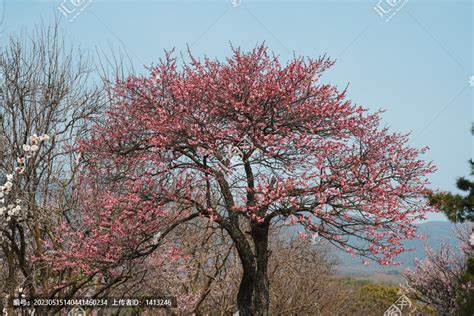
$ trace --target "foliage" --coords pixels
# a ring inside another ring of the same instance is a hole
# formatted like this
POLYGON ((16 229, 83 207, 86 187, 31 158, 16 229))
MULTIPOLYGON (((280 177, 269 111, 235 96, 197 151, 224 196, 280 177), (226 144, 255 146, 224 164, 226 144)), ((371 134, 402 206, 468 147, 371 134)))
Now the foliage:
MULTIPOLYGON (((414 223, 432 209, 426 201, 427 176, 435 167, 419 158, 427 150, 409 147, 407 135, 394 134, 380 124, 380 112, 371 114, 346 98, 347 91, 328 84, 321 85, 319 79, 334 63, 327 58, 295 58, 284 65, 262 45, 246 53, 236 48, 226 61, 193 58, 180 67, 171 52, 144 76, 131 75, 112 84, 106 116, 101 117, 105 93, 89 76, 92 71, 86 59, 73 60, 74 52, 64 50, 55 28, 28 37, 27 42, 14 39, 0 54, 1 117, 0 148, 2 179, 0 189, 0 233, 3 297, 10 301, 20 295, 54 298, 123 296, 131 293, 145 296, 171 294, 180 298, 178 312, 213 312, 218 306, 221 313, 232 313, 238 309, 241 315, 264 315, 281 312, 301 315, 317 313, 339 314, 343 311, 355 285, 341 288, 332 268, 334 264, 325 247, 330 243, 353 254, 384 264, 393 264, 395 256, 404 251, 401 241, 417 237, 414 223), (274 232, 283 224, 298 227, 301 239, 288 241, 274 232)), ((384 300, 387 291, 364 287, 376 300, 384 300)), ((59 305, 50 312, 59 312, 59 305)))
MULTIPOLYGON (((454 222, 459 222, 470 221, 473 226, 474 219, 474 181, 461 177, 457 179, 456 185, 458 189, 468 193, 464 196, 447 192, 437 192, 430 195, 430 203, 444 211, 447 217, 454 222)), ((458 283, 450 286, 459 286, 457 300, 456 304, 458 311, 461 315, 471 315, 474 311, 474 286, 473 288, 474 280, 474 226, 471 227, 470 240, 466 242, 469 250, 465 251, 465 262, 464 269, 459 276, 461 279, 458 283)), ((474 161, 471 159, 469 163, 471 167, 471 175, 474 175, 474 161)), ((474 124, 470 132, 474 135, 474 124)))
POLYGON ((468 233, 464 233, 463 241, 460 245, 462 252, 460 253, 452 249, 448 244, 444 244, 436 250, 426 247, 426 258, 422 260, 417 260, 414 272, 408 269, 403 273, 406 280, 403 288, 406 293, 417 299, 430 305, 440 314, 456 314, 459 310, 460 298, 469 296, 473 289, 473 284, 463 276, 466 270, 466 260, 469 255, 470 248, 466 241, 468 233))
MULTIPOLYGON (((459 177, 456 183, 457 188, 460 190, 469 193, 465 196, 461 196, 460 194, 455 194, 448 192, 438 192, 430 195, 431 204, 434 205, 444 211, 448 218, 453 222, 474 221, 474 182, 463 177, 459 177)), ((468 160, 471 167, 471 175, 474 175, 474 161, 468 160)), ((474 124, 471 131, 474 135, 474 124)))
POLYGON ((357 290, 356 294, 353 298, 353 304, 350 309, 350 314, 359 314, 363 311, 367 312, 368 311, 376 313, 377 310, 381 315, 390 305, 398 299, 399 295, 399 289, 397 286, 380 284, 368 284, 362 286, 357 290))
MULTIPOLYGON (((94 208, 82 208, 84 218, 102 218, 91 222, 82 222, 91 236, 101 236, 117 254, 124 252, 120 245, 131 245, 133 249, 123 260, 147 255, 158 246, 149 243, 148 236, 168 225, 199 217, 214 222, 228 233, 238 253, 243 269, 242 282, 237 296, 240 311, 244 314, 268 310, 268 234, 271 223, 282 218, 290 224, 301 225, 312 237, 325 239, 348 252, 375 260, 382 264, 391 264, 395 256, 405 250, 400 243, 403 239, 416 238, 414 221, 424 218, 424 214, 431 210, 424 199, 427 182, 425 176, 434 171, 434 167, 418 158, 426 149, 409 148, 407 135, 394 134, 380 126, 379 113, 371 114, 347 100, 345 90, 341 92, 335 86, 318 84, 319 77, 334 63, 324 57, 316 60, 296 58, 284 66, 261 45, 246 54, 235 48, 232 55, 224 63, 206 58, 201 61, 190 55, 191 61, 179 68, 176 59, 169 54, 145 76, 134 76, 118 81, 112 92, 112 103, 104 123, 95 127, 90 138, 82 139, 78 148, 89 167, 83 178, 101 184, 96 188, 108 195, 121 197, 103 197, 94 208), (130 230, 120 228, 127 222, 144 223, 130 230), (105 228, 99 223, 105 215, 110 216, 105 228), (142 221, 149 216, 153 221, 142 221), (134 198, 127 202, 131 192, 134 198)), ((70 238, 70 249, 81 249, 81 232, 77 238, 70 238)), ((90 257, 89 264, 94 265, 102 259, 90 257)), ((74 265, 77 259, 72 256, 66 262, 74 265)))
MULTIPOLYGON (((2 301, 11 303, 12 299, 19 294, 18 289, 30 297, 56 297, 55 286, 59 283, 71 283, 71 289, 78 285, 68 273, 56 273, 40 258, 47 252, 43 244, 50 236, 54 237, 54 228, 63 215, 73 208, 76 202, 69 193, 75 189, 72 182, 78 170, 74 155, 69 149, 79 135, 83 135, 88 124, 99 111, 102 104, 102 91, 90 76, 92 68, 84 55, 76 60, 74 50, 67 51, 56 25, 48 28, 39 27, 30 34, 14 34, 0 49, 0 180, 2 184, 0 195, 0 262, 3 272, 0 279, 2 301)), ((8 307, 7 314, 12 316, 12 310, 8 307)))
POLYGON ((460 283, 465 286, 461 288, 460 294, 458 298, 459 310, 459 315, 464 316, 469 316, 473 314, 474 310, 474 257, 472 256, 467 259, 466 267, 461 276, 460 283))

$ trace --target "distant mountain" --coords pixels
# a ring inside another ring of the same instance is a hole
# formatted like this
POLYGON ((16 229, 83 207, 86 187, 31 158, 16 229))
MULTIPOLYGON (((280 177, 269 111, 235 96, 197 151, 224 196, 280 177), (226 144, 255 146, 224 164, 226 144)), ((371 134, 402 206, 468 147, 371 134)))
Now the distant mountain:
POLYGON ((415 258, 422 259, 425 257, 425 244, 436 250, 443 242, 449 243, 455 250, 458 244, 457 242, 454 224, 448 221, 429 221, 419 225, 418 234, 426 235, 427 239, 419 239, 404 241, 405 248, 409 249, 413 248, 414 250, 400 254, 395 261, 401 264, 398 266, 382 266, 372 261, 369 265, 363 265, 360 258, 351 255, 335 248, 334 253, 339 260, 338 273, 342 275, 346 275, 355 277, 372 279, 381 282, 385 282, 398 283, 401 279, 401 272, 407 268, 413 268, 415 258))

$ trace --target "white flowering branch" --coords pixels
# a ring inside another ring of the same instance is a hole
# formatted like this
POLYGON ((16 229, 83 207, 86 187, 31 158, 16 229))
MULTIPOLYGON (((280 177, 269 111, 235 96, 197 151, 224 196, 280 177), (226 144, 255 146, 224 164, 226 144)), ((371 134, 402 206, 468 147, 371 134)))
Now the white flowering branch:
MULTIPOLYGON (((7 174, 6 178, 6 182, 0 186, 0 217, 5 216, 5 220, 8 224, 14 217, 18 220, 26 219, 27 212, 23 212, 22 200, 17 198, 14 203, 7 204, 8 198, 12 190, 15 179, 15 174, 7 174)), ((22 148, 27 158, 31 158, 34 152, 37 152, 40 148, 40 143, 49 140, 49 135, 47 134, 40 136, 34 134, 29 137, 29 143, 23 144, 22 148)), ((24 157, 17 157, 17 165, 15 169, 16 174, 20 175, 24 173, 26 168, 26 162, 24 157)))

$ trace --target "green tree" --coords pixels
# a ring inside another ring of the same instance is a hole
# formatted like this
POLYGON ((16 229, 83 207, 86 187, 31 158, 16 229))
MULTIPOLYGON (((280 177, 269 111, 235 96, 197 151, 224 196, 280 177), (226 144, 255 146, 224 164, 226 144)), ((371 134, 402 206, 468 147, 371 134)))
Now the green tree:
MULTIPOLYGON (((466 259, 467 261, 466 269, 461 276, 462 282, 459 284, 474 284, 474 247, 473 243, 474 227, 474 182, 461 176, 457 181, 456 185, 458 189, 467 193, 467 195, 463 196, 459 194, 455 194, 448 192, 435 193, 430 196, 430 200, 431 204, 440 208, 452 222, 460 222, 471 221, 471 237, 470 241, 471 251, 470 256, 466 259)), ((474 309, 474 286, 470 286, 460 291, 461 294, 459 298, 459 315, 473 315, 474 309)), ((471 158, 469 162, 471 169, 471 176, 474 176, 474 162, 471 158)), ((474 123, 471 128, 471 132, 474 136, 474 123)))
POLYGON ((474 286, 473 288, 474 280, 474 257, 471 251, 471 256, 468 258, 466 272, 465 270, 461 277, 462 281, 461 284, 468 284, 471 286, 462 292, 461 290, 461 294, 459 298, 459 314, 462 316, 469 316, 473 315, 474 309, 474 286))
MULTIPOLYGON (((461 177, 457 179, 456 187, 460 190, 468 193, 467 195, 463 196, 459 194, 455 194, 448 192, 435 193, 430 196, 430 200, 432 204, 440 208, 447 216, 451 221, 455 222, 474 221, 474 182, 464 177, 461 177)), ((469 162, 471 169, 471 176, 474 175, 474 162, 471 158, 469 162)), ((471 133, 474 134, 474 123, 471 129, 471 133)))
MULTIPOLYGON (((401 292, 399 287, 395 285, 371 283, 370 282, 366 284, 360 283, 359 284, 355 283, 356 288, 351 298, 351 303, 348 307, 347 310, 350 315, 381 315, 394 303, 400 298, 401 292)), ((434 310, 429 306, 419 301, 412 300, 412 309, 417 311, 423 315, 434 315, 434 310)))

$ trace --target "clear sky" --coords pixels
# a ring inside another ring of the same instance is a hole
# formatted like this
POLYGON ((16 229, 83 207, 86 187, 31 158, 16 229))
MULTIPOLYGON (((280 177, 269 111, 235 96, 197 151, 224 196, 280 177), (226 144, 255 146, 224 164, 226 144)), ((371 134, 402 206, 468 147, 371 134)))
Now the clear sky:
MULTIPOLYGON (((470 131, 472 116, 474 87, 469 87, 469 78, 474 74, 473 35, 474 0, 457 1, 375 0, 362 1, 218 0, 211 1, 147 0, 131 1, 94 0, 89 4, 83 0, 52 1, 48 0, 0 0, 0 45, 5 45, 7 36, 22 29, 27 29, 42 22, 49 23, 59 16, 62 29, 68 38, 83 49, 105 51, 120 48, 128 53, 138 70, 157 61, 163 54, 163 50, 175 47, 177 51, 186 51, 186 45, 190 45, 194 55, 223 58, 230 53, 229 43, 248 49, 263 41, 283 59, 291 58, 293 54, 314 57, 325 54, 337 60, 336 64, 322 79, 342 88, 349 84, 349 96, 354 102, 372 110, 385 109, 384 122, 395 131, 412 132, 412 145, 431 147, 425 158, 437 164, 438 170, 431 178, 433 188, 455 191, 455 178, 470 173, 467 161, 472 155, 473 149, 470 131), (66 19, 58 8, 61 5, 71 12, 66 19), (379 3, 383 13, 379 15, 374 8, 379 3), (79 12, 79 8, 84 9, 70 22, 72 15, 79 12), (393 17, 386 21, 393 12, 393 17)), ((432 215, 430 219, 442 219, 442 215, 432 215)))

